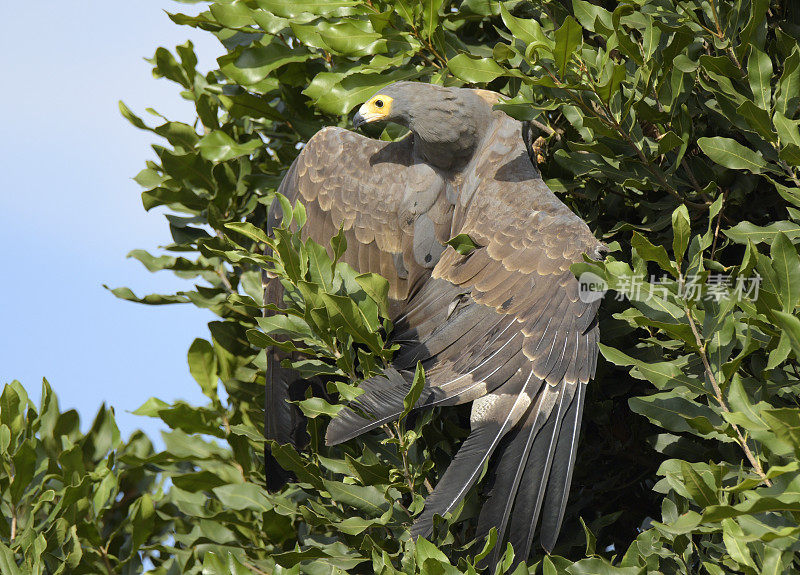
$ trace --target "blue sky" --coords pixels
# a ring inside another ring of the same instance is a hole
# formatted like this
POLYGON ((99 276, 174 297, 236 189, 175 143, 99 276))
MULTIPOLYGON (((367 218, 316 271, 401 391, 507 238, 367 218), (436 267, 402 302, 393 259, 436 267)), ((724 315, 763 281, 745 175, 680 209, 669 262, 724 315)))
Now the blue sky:
POLYGON ((195 13, 202 7, 165 0, 56 2, 51 0, 18 3, 9 15, 0 40, 5 82, 0 94, 4 118, 0 134, 0 244, 3 248, 0 301, 3 320, 0 341, 0 385, 18 378, 37 403, 45 376, 59 396, 62 409, 77 408, 86 430, 102 401, 114 406, 123 436, 140 427, 156 437, 159 423, 130 413, 152 395, 168 401, 181 398, 198 404, 205 400, 188 372, 185 355, 194 337, 207 337, 208 312, 189 306, 148 307, 116 299, 102 285, 131 287, 137 294, 181 289, 187 283, 166 273, 150 274, 137 261, 124 258, 135 247, 153 251, 170 240, 163 212, 143 212, 139 187, 132 179, 154 154, 148 145, 157 141, 154 135, 134 129, 119 114, 117 101, 122 100, 135 112, 146 117, 145 107, 152 107, 171 119, 192 120, 192 108, 169 81, 154 79, 147 61, 159 45, 171 48, 190 39, 195 43, 202 71, 212 68, 223 49, 211 34, 175 25, 163 11, 195 13))

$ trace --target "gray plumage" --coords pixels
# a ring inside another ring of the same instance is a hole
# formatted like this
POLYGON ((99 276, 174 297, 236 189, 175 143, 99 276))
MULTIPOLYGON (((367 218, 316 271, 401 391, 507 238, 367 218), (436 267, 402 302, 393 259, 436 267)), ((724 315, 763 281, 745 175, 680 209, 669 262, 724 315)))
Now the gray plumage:
MULTIPOLYGON (((578 296, 578 283, 568 267, 586 254, 597 259, 604 248, 582 221, 554 196, 530 161, 519 122, 492 108, 499 95, 490 92, 402 82, 385 87, 363 105, 354 119, 356 126, 374 120, 394 121, 411 129, 409 137, 393 143, 373 140, 339 128, 325 128, 310 140, 289 170, 279 192, 305 203, 309 219, 302 232, 325 246, 341 225, 349 244, 344 260, 361 272, 378 272, 390 281, 391 314, 396 327, 392 340, 400 344, 392 367, 381 376, 362 382, 365 393, 328 424, 327 444, 342 443, 399 416, 418 360, 426 369, 427 382, 416 408, 472 402, 471 431, 412 527, 412 535, 430 535, 434 515, 450 512, 479 478, 485 462, 495 455, 489 499, 479 518, 479 535, 496 526, 500 535, 499 550, 511 540, 519 562, 527 558, 540 517, 540 540, 546 551, 553 549, 562 521, 574 465, 586 384, 594 374, 599 336, 596 321, 598 302, 584 303, 578 296), (468 234, 479 247, 466 256, 443 244, 460 233, 468 234)), ((269 357, 267 420, 268 438, 287 437, 279 428, 288 418, 279 398, 285 386, 274 349, 269 357)))

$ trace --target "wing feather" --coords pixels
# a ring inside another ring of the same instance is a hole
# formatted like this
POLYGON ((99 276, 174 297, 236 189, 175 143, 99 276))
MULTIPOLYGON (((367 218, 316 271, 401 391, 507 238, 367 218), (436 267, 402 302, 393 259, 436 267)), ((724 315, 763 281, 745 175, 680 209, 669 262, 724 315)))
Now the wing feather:
MULTIPOLYGON (((441 177, 434 169, 413 159, 410 141, 390 142, 376 141, 339 128, 326 128, 317 133, 304 147, 287 172, 278 191, 293 201, 300 200, 305 204, 309 218, 301 233, 325 247, 339 229, 343 229, 348 245, 343 260, 363 273, 378 272, 390 281, 389 297, 395 302, 404 302, 414 287, 430 275, 430 271, 413 259, 413 236, 401 226, 399 218, 402 204, 409 191, 409 182, 414 182, 415 189, 426 188, 435 195, 445 187, 441 177)), ((299 414, 288 402, 289 387, 296 376, 279 365, 283 355, 271 347, 267 352, 265 407, 265 438, 282 443, 295 443, 299 414)), ((278 489, 288 478, 271 456, 267 446, 267 482, 270 489, 278 489)), ((277 280, 265 280, 265 304, 281 305, 284 291, 277 280)), ((270 212, 269 229, 277 222, 278 202, 270 212)), ((444 198, 432 202, 441 211, 444 198)))
MULTIPOLYGON (((450 281, 466 291, 476 303, 493 308, 496 313, 515 317, 515 329, 503 337, 523 336, 522 349, 534 378, 546 382, 531 399, 532 407, 498 457, 495 485, 484 508, 488 510, 480 522, 485 534, 491 526, 498 526, 501 540, 496 549, 503 549, 503 539, 513 542, 519 561, 527 558, 542 509, 542 544, 552 549, 560 528, 574 464, 585 383, 595 374, 598 334, 595 319, 598 303, 580 301, 578 284, 569 267, 584 254, 598 258, 603 247, 591 234, 586 225, 550 192, 526 160, 517 131, 511 122, 500 122, 468 179, 476 189, 462 189, 454 215, 454 232, 468 234, 479 247, 466 257, 448 248, 434 270, 433 277, 450 281)), ((439 483, 449 494, 453 488, 446 485, 455 477, 469 476, 475 469, 459 469, 477 463, 456 457, 439 483)), ((439 513, 443 506, 437 503, 439 486, 428 500, 433 502, 433 512, 439 513)), ((487 372, 486 380, 496 376, 487 372)))

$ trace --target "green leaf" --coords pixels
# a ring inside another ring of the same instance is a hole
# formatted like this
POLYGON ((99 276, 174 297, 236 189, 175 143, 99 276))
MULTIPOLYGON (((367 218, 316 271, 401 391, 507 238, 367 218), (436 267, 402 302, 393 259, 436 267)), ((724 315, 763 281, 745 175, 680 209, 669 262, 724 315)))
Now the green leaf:
POLYGON ((552 47, 553 43, 544 33, 539 22, 534 19, 525 19, 512 16, 508 10, 505 3, 500 3, 500 12, 503 22, 514 37, 522 41, 527 44, 538 43, 544 46, 548 46, 552 47))
POLYGON ((200 151, 202 156, 207 160, 214 162, 224 162, 245 155, 250 155, 264 144, 258 138, 252 139, 244 143, 238 143, 232 139, 229 135, 222 131, 216 130, 204 136, 200 140, 197 146, 200 151))
POLYGON ((388 280, 374 273, 356 275, 355 280, 364 291, 377 305, 382 317, 389 318, 388 300, 389 288, 390 286, 388 280))
POLYGON ((647 261, 654 261, 664 270, 676 277, 678 274, 676 269, 663 246, 656 246, 651 243, 642 235, 634 231, 631 241, 632 247, 636 249, 638 254, 647 261))
POLYGON ((792 314, 775 310, 772 312, 783 333, 787 336, 795 355, 795 358, 800 358, 800 320, 792 314))
POLYGON ((354 0, 257 0, 257 3, 260 8, 282 18, 296 18, 305 13, 313 14, 319 16, 324 16, 343 15, 349 13, 351 9, 359 4, 354 0))
POLYGON ((779 232, 772 243, 770 254, 772 260, 771 264, 777 278, 780 291, 779 296, 782 303, 784 312, 792 312, 800 299, 800 259, 794 246, 785 234, 779 232))
POLYGON ((572 0, 573 12, 576 18, 583 28, 593 32, 601 32, 605 30, 613 30, 612 14, 608 10, 584 0, 572 0), (599 30, 597 25, 598 21, 600 25, 599 30))
POLYGON ((761 575, 780 575, 785 572, 785 567, 781 557, 781 550, 770 546, 764 546, 764 558, 762 562, 762 566, 761 575))
POLYGON ((719 440, 725 436, 712 428, 723 425, 722 419, 711 409, 707 406, 676 395, 672 392, 664 392, 645 397, 633 397, 628 402, 631 409, 635 412, 645 416, 656 425, 675 432, 689 432, 705 437, 711 437, 719 440))
POLYGON ((658 48, 661 36, 661 30, 658 26, 654 25, 654 18, 648 17, 645 22, 645 29, 642 35, 642 41, 643 55, 645 59, 649 59, 655 53, 658 48))
POLYGON ((145 493, 133 504, 131 515, 132 531, 131 552, 134 553, 148 540, 156 521, 156 517, 153 498, 149 493, 145 493))
POLYGON ((4 456, 9 452, 7 451, 11 441, 11 431, 8 426, 4 424, 0 424, 0 456, 4 456))
POLYGON ((780 232, 785 235, 790 239, 793 240, 800 238, 800 224, 788 221, 782 221, 774 222, 766 226, 758 226, 748 221, 743 221, 729 229, 722 232, 736 243, 747 244, 748 242, 759 243, 772 243, 780 232))
POLYGON ((487 83, 502 75, 504 75, 506 71, 491 58, 477 58, 461 53, 447 61, 447 65, 449 70, 456 76, 461 79, 471 83, 487 83))
POLYGON ((608 560, 597 557, 593 557, 580 560, 567 568, 565 572, 569 575, 639 575, 641 571, 639 567, 614 567, 608 560))
POLYGON ((698 139, 698 144, 704 153, 716 163, 728 168, 735 169, 745 169, 755 173, 760 173, 767 165, 761 155, 740 144, 732 139, 718 136, 712 138, 704 137, 698 139))
POLYGON ((580 24, 571 16, 567 16, 559 29, 554 32, 555 46, 553 50, 553 55, 560 79, 564 79, 568 63, 582 41, 582 30, 580 24))
POLYGON ((299 481, 308 483, 319 490, 323 488, 323 481, 319 469, 307 463, 299 453, 290 444, 282 445, 274 441, 269 441, 270 449, 272 454, 283 468, 294 473, 299 481))
POLYGON ((265 232, 261 229, 248 222, 230 222, 225 224, 226 228, 237 233, 244 235, 249 238, 256 241, 269 244, 272 241, 265 232))
POLYGON ((336 72, 322 72, 316 75, 313 80, 303 92, 307 96, 323 111, 334 114, 344 114, 350 111, 356 104, 361 104, 380 89, 396 81, 409 80, 417 77, 422 73, 418 68, 399 68, 387 73, 378 73, 368 72, 346 75, 336 72))
POLYGON ((586 542, 585 555, 590 556, 595 555, 596 549, 596 537, 589 528, 584 521, 583 518, 580 518, 580 522, 583 529, 586 542))
POLYGON ((425 374, 421 362, 417 362, 417 364, 412 384, 403 401, 404 408, 397 421, 402 421, 413 409, 420 397, 425 386, 425 374))
POLYGON ((800 501, 795 501, 787 502, 777 498, 771 497, 757 497, 732 506, 728 505, 721 505, 708 507, 703 513, 702 518, 702 522, 720 522, 728 518, 739 517, 745 515, 751 515, 768 512, 780 512, 785 511, 796 512, 800 511, 800 501))
POLYGON ((357 342, 367 345, 373 353, 379 353, 382 349, 382 341, 380 335, 372 330, 368 319, 356 303, 349 297, 321 293, 320 297, 326 308, 331 324, 334 328, 343 327, 357 342))
POLYGON ((419 564, 424 564, 428 559, 449 565, 450 563, 446 555, 430 542, 421 537, 416 540, 416 556, 419 564))
POLYGON ((412 2, 412 0, 395 0, 395 10, 405 21, 409 25, 413 27, 415 25, 421 9, 421 4, 416 2, 412 2))
POLYGON ((220 70, 233 81, 244 86, 254 85, 261 82, 277 69, 294 62, 302 62, 310 58, 311 54, 305 49, 299 48, 290 48, 277 42, 264 46, 256 46, 244 49, 240 52, 235 51, 219 58, 220 70))
MULTIPOLYGON (((796 408, 778 408, 780 409, 763 410, 762 413, 763 418, 780 439, 791 445, 796 453, 800 453, 800 409, 796 408)), ((796 505, 800 506, 800 500, 798 500, 796 505)))
POLYGON ((672 214, 673 244, 673 251, 676 262, 681 262, 688 246, 691 233, 691 225, 687 207, 682 204, 672 214))
POLYGON ((658 143, 658 151, 659 155, 663 155, 674 149, 684 145, 683 139, 674 132, 670 131, 665 133, 658 143))
MULTIPOLYGON (((609 77, 606 82, 599 85, 597 89, 597 94, 604 102, 609 103, 611 99, 619 90, 619 86, 626 77, 627 73, 624 65, 620 64, 613 64, 609 63, 610 74, 605 75, 609 77)), ((659 141, 659 150, 661 145, 659 141)))
POLYGON ((741 104, 737 110, 738 114, 744 117, 750 127, 758 134, 770 142, 776 141, 776 137, 772 127, 769 112, 756 106, 752 101, 747 100, 741 104))
POLYGON ((337 502, 345 504, 376 517, 380 516, 389 508, 389 503, 387 502, 383 491, 373 486, 358 486, 330 480, 323 480, 325 490, 329 492, 332 499, 337 502))
POLYGON ((345 454, 346 463, 350 469, 352 474, 357 478, 365 485, 387 485, 391 483, 389 473, 389 467, 381 464, 366 464, 354 458, 348 454, 345 454))
POLYGON ((24 575, 25 572, 19 568, 15 554, 11 549, 1 542, 0 543, 0 571, 9 575, 24 575))
POLYGON ((681 460, 681 472, 685 481, 685 486, 694 501, 701 507, 706 507, 718 504, 719 500, 716 490, 716 486, 710 485, 706 482, 705 477, 695 471, 691 464, 681 460))
POLYGON ((779 136, 783 144, 793 144, 800 147, 800 120, 790 120, 780 112, 776 110, 773 116, 773 120, 779 136))
POLYGON ((469 235, 461 233, 457 235, 446 242, 446 244, 454 248, 457 252, 463 256, 468 256, 476 249, 479 247, 469 235))
POLYGON ((119 100, 118 105, 120 112, 131 124, 140 129, 145 130, 150 130, 150 128, 137 116, 130 110, 125 103, 119 100))
POLYGON ((188 353, 188 361, 190 372, 194 378, 202 388, 204 394, 212 398, 217 397, 217 384, 218 380, 217 369, 217 358, 210 343, 204 339, 196 338, 190 347, 188 353))
POLYGON ((795 45, 792 52, 784 63, 782 75, 778 84, 779 90, 776 99, 775 111, 788 118, 792 117, 797 108, 800 97, 800 47, 795 45))
POLYGON ((426 38, 432 38, 439 24, 439 11, 443 3, 443 0, 421 0, 422 8, 423 33, 426 38))
POLYGON ((332 418, 336 416, 342 407, 343 406, 332 405, 322 398, 317 397, 313 397, 298 402, 298 405, 305 416, 312 419, 317 417, 320 415, 325 415, 332 418))
POLYGON ((771 80, 773 69, 771 60, 769 56, 751 44, 750 53, 747 64, 748 79, 754 98, 756 105, 760 108, 767 111, 771 111, 771 80))
POLYGON ((364 56, 387 52, 387 40, 380 34, 374 31, 367 21, 341 21, 333 23, 324 21, 316 24, 315 29, 323 41, 334 53, 349 56, 364 56))
POLYGON ((251 575, 252 571, 246 567, 236 558, 232 552, 228 552, 225 556, 216 554, 210 550, 204 554, 203 558, 202 571, 203 575, 251 575))
POLYGON ((348 517, 348 518, 334 525, 336 530, 350 535, 357 535, 369 528, 381 524, 380 520, 374 519, 367 519, 360 517, 348 517))
POLYGON ((743 565, 755 568, 755 564, 745 541, 744 534, 739 525, 731 519, 725 519, 722 521, 723 533, 723 540, 725 547, 733 560, 743 565))
POLYGON ((226 508, 234 510, 240 510, 249 509, 262 512, 273 508, 262 487, 257 486, 251 483, 239 483, 237 484, 231 484, 215 487, 212 491, 226 508))
POLYGON ((792 143, 787 143, 781 150, 779 154, 780 159, 783 160, 793 166, 800 166, 800 146, 792 143))
POLYGON ((331 291, 333 288, 333 263, 329 256, 325 247, 318 244, 312 240, 308 240, 305 246, 308 255, 310 280, 314 283, 318 284, 326 291, 331 291))
POLYGON ((18 382, 12 382, 14 383, 5 385, 0 400, 0 423, 4 424, 11 432, 13 437, 22 431, 24 423, 23 418, 23 413, 27 399, 24 395, 24 389, 22 389, 18 382))

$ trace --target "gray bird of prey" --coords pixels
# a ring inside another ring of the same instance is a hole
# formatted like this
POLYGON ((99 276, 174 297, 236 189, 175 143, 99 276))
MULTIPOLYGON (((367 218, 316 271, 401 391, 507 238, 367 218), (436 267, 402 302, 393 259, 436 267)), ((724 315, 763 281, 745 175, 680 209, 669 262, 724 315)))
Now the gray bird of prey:
MULTIPOLYGON (((389 280, 392 319, 395 327, 391 341, 401 344, 391 366, 380 376, 364 381, 356 410, 345 408, 328 425, 326 439, 329 446, 347 441, 399 417, 418 361, 425 367, 426 385, 415 409, 471 403, 470 432, 412 526, 412 536, 429 536, 435 516, 451 512, 479 478, 487 460, 492 459, 490 490, 479 517, 478 535, 486 535, 493 526, 498 530, 497 554, 511 541, 518 561, 528 558, 538 522, 540 543, 548 552, 554 547, 563 518, 574 465, 586 387, 595 372, 599 334, 596 317, 599 301, 585 302, 569 266, 583 257, 600 258, 605 248, 582 221, 552 193, 529 158, 520 122, 493 108, 501 96, 493 92, 400 81, 381 90, 360 107, 353 121, 355 127, 382 120, 407 127, 411 134, 396 142, 378 141, 341 128, 326 127, 311 138, 288 171, 278 191, 306 205, 308 219, 301 232, 324 246, 342 227, 349 245, 343 259, 360 273, 375 272, 389 280), (478 247, 465 256, 445 244, 450 238, 466 233, 478 247)), ((292 441, 293 407, 286 402, 290 375, 273 349, 267 363, 266 437, 283 443, 292 441)), ((282 295, 276 280, 267 287, 266 301, 278 304, 282 295)))

